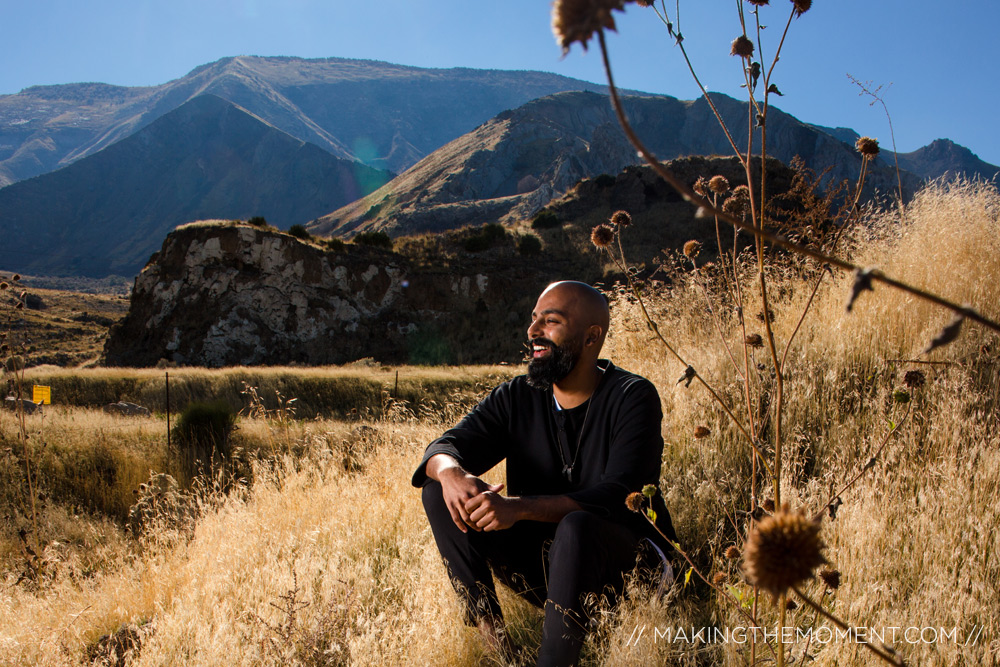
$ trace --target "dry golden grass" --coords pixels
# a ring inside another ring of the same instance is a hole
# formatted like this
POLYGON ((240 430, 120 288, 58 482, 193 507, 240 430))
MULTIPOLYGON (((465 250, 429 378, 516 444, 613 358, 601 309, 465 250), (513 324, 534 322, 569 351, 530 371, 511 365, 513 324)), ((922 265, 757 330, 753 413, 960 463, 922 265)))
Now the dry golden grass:
POLYGON ((417 407, 436 408, 472 395, 519 372, 515 366, 448 367, 385 366, 366 360, 341 366, 311 367, 234 367, 219 369, 190 368, 148 369, 107 368, 67 369, 45 366, 27 369, 24 383, 51 386, 54 404, 96 407, 123 400, 140 404, 156 412, 166 412, 166 375, 169 374, 171 411, 181 411, 189 402, 221 399, 237 410, 249 405, 248 397, 242 393, 248 385, 256 388, 267 409, 279 408, 279 394, 284 401, 295 397, 295 415, 301 418, 345 416, 355 412, 371 415, 380 415, 386 395, 406 401, 417 407))
MULTIPOLYGON (((208 492, 199 496, 202 517, 189 535, 167 523, 141 540, 128 539, 118 525, 50 503, 45 511, 44 535, 55 576, 36 585, 17 583, 17 541, 8 539, 0 604, 0 664, 79 665, 101 636, 135 622, 145 640, 132 665, 379 664, 494 665, 474 630, 465 628, 409 477, 426 443, 443 429, 442 420, 395 410, 357 431, 358 422, 242 420, 239 436, 281 464, 258 464, 252 488, 223 497, 208 492)), ((1000 441, 997 340, 970 325, 957 342, 934 353, 935 367, 889 360, 914 358, 948 318, 883 290, 865 294, 852 314, 843 313, 849 281, 837 280, 826 285, 789 358, 785 495, 795 506, 820 510, 833 483, 838 487, 864 467, 891 426, 902 421, 908 407, 891 400, 906 370, 922 368, 928 383, 913 392, 908 418, 871 471, 843 495, 837 516, 822 523, 827 559, 843 574, 840 590, 822 597, 818 581, 806 585, 807 592, 853 626, 957 629, 957 640, 894 645, 911 665, 974 665, 995 663, 1000 642, 1000 560, 1000 441), (976 642, 963 643, 980 628, 976 642)), ((676 383, 683 369, 664 358, 629 302, 618 301, 608 353, 618 364, 654 379, 664 400, 666 448, 661 486, 685 547, 707 575, 723 572, 734 591, 749 594, 736 562, 722 556, 727 546, 741 546, 750 454, 702 390, 676 383), (711 436, 696 440, 693 430, 704 424, 711 436)), ((924 283, 995 317, 1000 306, 997 193, 987 186, 941 186, 914 202, 900 231, 885 222, 876 240, 861 240, 853 255, 896 276, 924 283)), ((654 629, 745 626, 742 616, 694 578, 685 591, 656 602, 639 586, 619 609, 604 616, 582 659, 586 665, 746 664, 747 645, 652 641, 654 629), (633 641, 636 627, 646 627, 644 641, 633 641)), ((698 288, 680 284, 653 298, 661 327, 732 402, 739 390, 698 288)), ((66 450, 85 448, 101 432, 115 457, 153 442, 141 422, 112 422, 83 411, 52 411, 28 429, 66 450)), ((778 340, 786 339, 809 290, 794 277, 775 277, 778 340)), ((808 646, 816 665, 881 664, 854 642, 838 641, 808 646)), ((537 643, 540 621, 535 609, 504 595, 515 639, 537 643)), ((814 616, 801 605, 788 616, 799 627, 811 626, 814 616)), ((774 625, 776 617, 762 598, 762 620, 774 625)), ((797 660, 806 646, 800 641, 790 651, 797 660)), ((771 657, 758 645, 758 660, 771 657)))

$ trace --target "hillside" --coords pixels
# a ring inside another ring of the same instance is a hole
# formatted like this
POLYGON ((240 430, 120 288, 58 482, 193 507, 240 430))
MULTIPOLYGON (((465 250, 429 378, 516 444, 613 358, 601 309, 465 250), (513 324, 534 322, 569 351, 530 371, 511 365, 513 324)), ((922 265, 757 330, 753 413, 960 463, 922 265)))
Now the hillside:
POLYGON ((314 145, 298 140, 258 119, 241 108, 212 95, 201 95, 162 117, 139 132, 65 168, 0 189, 0 207, 7 237, 0 251, 0 261, 7 269, 39 274, 101 276, 111 274, 134 275, 157 248, 165 235, 177 225, 197 219, 263 217, 282 226, 304 223, 325 212, 358 198, 388 180, 388 173, 333 156, 314 145))
POLYGON ((359 160, 369 165, 399 173, 429 153, 500 112, 545 95, 564 90, 603 90, 602 86, 547 73, 526 71, 416 68, 375 61, 242 56, 226 58, 197 68, 182 78, 153 87, 133 88, 90 83, 30 87, 15 95, 0 95, 0 186, 51 171, 96 152, 132 134, 196 96, 211 93, 236 104, 293 137, 312 143, 338 157, 359 160))
MULTIPOLYGON (((640 160, 622 132, 606 96, 585 92, 565 92, 540 99, 500 114, 473 131, 449 143, 367 197, 319 219, 311 228, 315 233, 348 236, 361 231, 381 230, 393 235, 451 229, 466 225, 497 221, 511 223, 527 219, 583 178, 617 174, 640 160)), ((626 110, 637 132, 661 160, 700 155, 731 155, 731 149, 705 100, 684 101, 662 96, 625 98, 626 110)), ((862 160, 853 147, 826 132, 773 108, 769 117, 769 154, 786 163, 799 155, 807 167, 818 169, 833 164, 824 181, 856 180, 862 160)), ((738 145, 745 140, 744 105, 733 98, 713 92, 713 101, 732 129, 738 145)), ((866 184, 869 196, 896 190, 896 172, 881 160, 870 171, 866 184)), ((921 178, 905 172, 903 189, 908 197, 918 186, 921 178)))

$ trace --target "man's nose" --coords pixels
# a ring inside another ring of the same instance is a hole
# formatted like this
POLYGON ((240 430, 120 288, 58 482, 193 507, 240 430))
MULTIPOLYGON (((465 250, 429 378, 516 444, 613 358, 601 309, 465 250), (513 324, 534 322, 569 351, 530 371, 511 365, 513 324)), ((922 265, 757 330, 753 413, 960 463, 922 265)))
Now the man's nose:
POLYGON ((538 319, 533 319, 527 330, 528 339, 532 339, 540 336, 540 328, 538 319))

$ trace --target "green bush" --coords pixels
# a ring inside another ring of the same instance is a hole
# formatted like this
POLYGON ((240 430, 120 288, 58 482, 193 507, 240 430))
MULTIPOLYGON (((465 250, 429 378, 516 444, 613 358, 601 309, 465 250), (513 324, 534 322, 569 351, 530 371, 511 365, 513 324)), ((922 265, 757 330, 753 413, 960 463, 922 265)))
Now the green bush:
POLYGON ((525 256, 535 256, 541 253, 542 248, 542 244, 540 240, 537 236, 529 234, 521 237, 518 243, 518 251, 525 256))
POLYGON ((288 229, 288 233, 294 237, 304 240, 309 240, 313 237, 306 229, 303 225, 299 224, 295 224, 288 229))
POLYGON ((230 437, 235 427, 236 413, 227 401, 221 400, 193 402, 186 407, 173 430, 173 434, 179 454, 179 461, 181 468, 190 478, 213 471, 220 466, 228 464, 232 457, 230 437))
POLYGON ((356 244, 366 245, 376 247, 392 250, 393 246, 393 241, 386 232, 376 231, 372 232, 362 232, 353 237, 352 242, 356 244))
POLYGON ((268 223, 263 216, 255 216, 248 219, 247 223, 251 225, 265 228, 268 227, 268 223))
POLYGON ((554 213, 548 210, 543 210, 537 214, 532 221, 531 226, 534 229, 544 229, 553 228, 561 226, 562 222, 554 213))
POLYGON ((464 249, 470 252, 480 252, 499 245, 503 243, 509 236, 507 232, 502 225, 494 223, 490 223, 483 226, 479 232, 465 240, 463 244, 464 249))
POLYGON ((336 238, 330 238, 325 241, 327 249, 340 252, 345 250, 347 245, 342 239, 336 238))

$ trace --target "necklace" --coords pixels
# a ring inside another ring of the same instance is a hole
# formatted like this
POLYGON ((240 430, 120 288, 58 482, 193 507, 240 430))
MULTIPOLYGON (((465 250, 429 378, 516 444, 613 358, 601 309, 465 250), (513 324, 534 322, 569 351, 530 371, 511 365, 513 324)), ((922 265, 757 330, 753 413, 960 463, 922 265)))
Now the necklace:
MULTIPOLYGON (((583 435, 586 427, 590 409, 593 402, 593 394, 588 400, 584 416, 577 439, 576 446, 572 453, 572 460, 567 462, 562 446, 557 447, 560 459, 563 465, 562 474, 566 477, 567 481, 572 482, 573 471, 578 458, 582 442, 583 435)), ((568 420, 563 414, 562 422, 559 427, 559 431, 563 438, 566 449, 569 449, 567 436, 565 426, 568 420)), ((558 404, 553 395, 553 399, 556 405, 558 404)))

